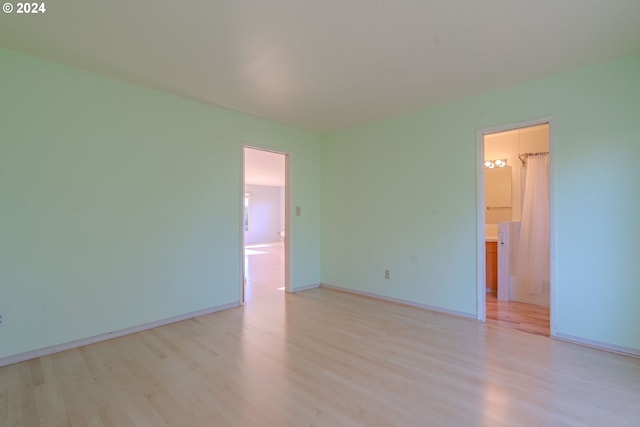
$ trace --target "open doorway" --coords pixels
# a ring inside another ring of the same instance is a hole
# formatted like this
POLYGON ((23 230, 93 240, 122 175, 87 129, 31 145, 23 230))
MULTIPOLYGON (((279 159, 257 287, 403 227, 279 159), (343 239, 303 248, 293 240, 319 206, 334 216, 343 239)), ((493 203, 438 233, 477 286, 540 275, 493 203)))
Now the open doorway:
POLYGON ((482 132, 482 169, 483 185, 478 198, 483 214, 483 223, 478 226, 483 231, 482 244, 478 249, 484 254, 484 283, 479 284, 479 300, 487 320, 499 325, 542 335, 550 335, 551 276, 550 265, 549 150, 549 121, 487 132, 482 132))
POLYGON ((287 175, 288 155, 281 153, 248 147, 243 147, 243 199, 242 222, 243 244, 243 265, 242 302, 249 302, 275 296, 288 288, 287 272, 288 266, 287 246, 288 238, 288 217, 286 213, 289 205, 288 200, 287 175))

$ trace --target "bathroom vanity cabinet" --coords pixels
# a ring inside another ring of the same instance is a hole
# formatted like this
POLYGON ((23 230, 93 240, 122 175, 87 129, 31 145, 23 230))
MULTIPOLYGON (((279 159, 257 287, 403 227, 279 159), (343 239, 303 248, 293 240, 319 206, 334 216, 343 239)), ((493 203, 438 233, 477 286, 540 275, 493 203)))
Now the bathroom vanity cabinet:
POLYGON ((497 293, 497 260, 498 256, 497 251, 497 241, 486 241, 486 284, 487 292, 497 293))

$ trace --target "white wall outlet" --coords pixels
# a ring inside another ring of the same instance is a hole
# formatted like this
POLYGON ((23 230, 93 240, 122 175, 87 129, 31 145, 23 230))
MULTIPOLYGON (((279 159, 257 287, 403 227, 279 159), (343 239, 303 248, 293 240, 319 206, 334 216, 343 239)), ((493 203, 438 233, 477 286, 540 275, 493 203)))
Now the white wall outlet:
POLYGON ((384 273, 385 280, 386 279, 390 279, 390 270, 388 269, 386 269, 384 273))
POLYGON ((300 206, 296 206, 295 211, 295 215, 297 216, 301 216, 301 208, 300 206))
POLYGON ((4 314, 0 313, 0 327, 4 327, 5 325, 5 319, 4 314))

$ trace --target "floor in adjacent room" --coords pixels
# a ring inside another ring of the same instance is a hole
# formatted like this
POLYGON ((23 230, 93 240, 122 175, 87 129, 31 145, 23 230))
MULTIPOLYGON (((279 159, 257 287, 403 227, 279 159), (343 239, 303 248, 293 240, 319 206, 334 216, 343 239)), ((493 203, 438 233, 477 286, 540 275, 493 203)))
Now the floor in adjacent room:
POLYGON ((245 303, 260 302, 268 302, 272 297, 280 298, 285 288, 285 266, 284 245, 281 241, 272 243, 254 244, 245 246, 245 276, 246 280, 245 289, 245 303))
POLYGON ((486 298, 486 313, 487 323, 492 323, 498 326, 519 330, 530 333, 546 336, 550 336, 550 315, 548 307, 514 301, 499 301, 495 294, 487 293, 486 298))
POLYGON ((293 294, 285 293, 277 264, 283 252, 278 246, 249 248, 247 302, 244 306, 13 365, 0 368, 0 426, 338 426, 461 426, 636 425, 640 417, 640 359, 604 352, 501 326, 498 322, 482 322, 323 288, 293 294))

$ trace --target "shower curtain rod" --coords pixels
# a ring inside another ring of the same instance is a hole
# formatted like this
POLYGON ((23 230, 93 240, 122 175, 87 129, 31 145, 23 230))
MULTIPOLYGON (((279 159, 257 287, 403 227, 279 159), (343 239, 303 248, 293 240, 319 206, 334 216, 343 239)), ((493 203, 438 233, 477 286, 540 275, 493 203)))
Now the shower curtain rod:
POLYGON ((518 157, 521 161, 524 166, 526 162, 525 161, 528 157, 538 155, 549 154, 548 150, 543 152, 532 152, 519 154, 518 157))

